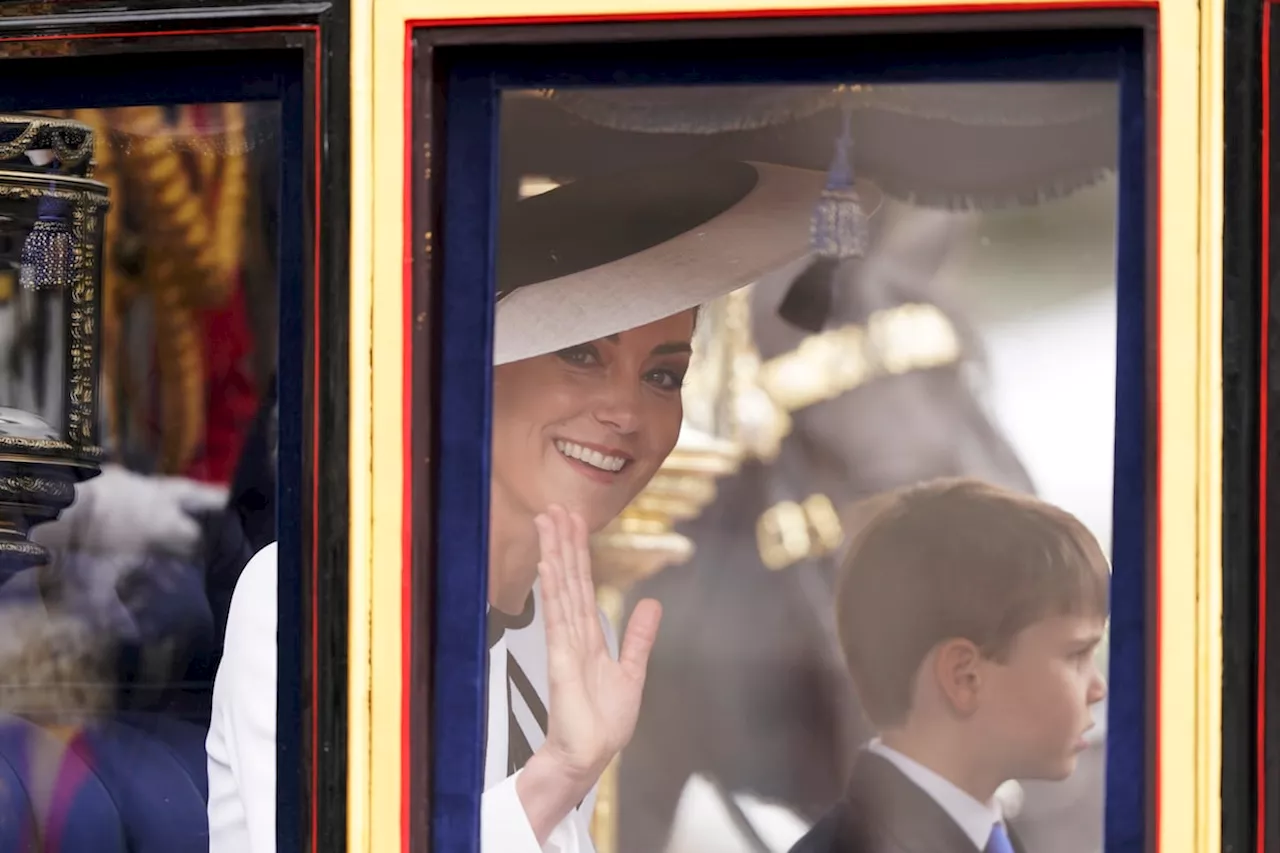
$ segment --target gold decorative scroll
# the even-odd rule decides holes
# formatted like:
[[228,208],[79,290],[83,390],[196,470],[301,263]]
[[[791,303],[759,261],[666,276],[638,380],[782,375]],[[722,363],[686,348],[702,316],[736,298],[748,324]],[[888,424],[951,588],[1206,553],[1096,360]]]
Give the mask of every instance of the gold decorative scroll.
[[960,340],[949,319],[935,306],[924,304],[908,304],[873,313],[865,325],[847,325],[807,337],[795,350],[766,361],[760,368],[759,382],[772,400],[785,411],[790,412],[836,398],[878,378],[945,366],[959,361],[961,354]]

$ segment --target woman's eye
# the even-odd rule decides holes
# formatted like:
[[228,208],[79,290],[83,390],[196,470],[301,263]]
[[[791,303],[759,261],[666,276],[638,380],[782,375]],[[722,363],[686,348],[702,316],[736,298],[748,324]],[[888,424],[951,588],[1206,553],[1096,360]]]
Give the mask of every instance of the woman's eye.
[[684,380],[684,374],[668,369],[660,369],[651,372],[648,376],[650,382],[664,390],[673,390],[681,388]]
[[568,348],[557,353],[558,357],[570,364],[581,366],[585,366],[598,363],[599,359],[598,355],[591,346],[578,346]]

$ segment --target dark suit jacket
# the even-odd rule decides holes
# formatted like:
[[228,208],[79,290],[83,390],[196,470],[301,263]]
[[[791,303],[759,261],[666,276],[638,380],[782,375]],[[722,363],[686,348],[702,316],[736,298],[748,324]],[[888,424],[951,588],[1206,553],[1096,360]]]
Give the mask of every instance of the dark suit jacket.
[[[937,802],[905,776],[890,762],[876,754],[863,751],[856,758],[845,799],[831,810],[791,849],[791,853],[979,853],[970,839]],[[1016,853],[1026,853],[1010,828],[1010,838]]]

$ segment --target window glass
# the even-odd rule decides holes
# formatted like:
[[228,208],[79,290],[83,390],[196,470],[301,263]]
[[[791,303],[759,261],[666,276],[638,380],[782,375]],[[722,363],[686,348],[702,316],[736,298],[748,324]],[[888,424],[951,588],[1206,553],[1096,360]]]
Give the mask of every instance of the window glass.
[[[837,86],[647,86],[504,91],[501,101],[489,586],[489,658],[482,840],[488,853],[574,836],[610,853],[788,851],[805,835],[833,844],[860,813],[936,840],[966,837],[984,850],[993,831],[1049,853],[1102,850],[1113,470],[1117,417],[1142,419],[1143,406],[1117,413],[1118,84],[1112,83],[883,84],[870,79]],[[556,504],[582,517],[603,630],[585,617],[571,526],[548,508]],[[662,615],[639,696],[645,634],[657,618]]]

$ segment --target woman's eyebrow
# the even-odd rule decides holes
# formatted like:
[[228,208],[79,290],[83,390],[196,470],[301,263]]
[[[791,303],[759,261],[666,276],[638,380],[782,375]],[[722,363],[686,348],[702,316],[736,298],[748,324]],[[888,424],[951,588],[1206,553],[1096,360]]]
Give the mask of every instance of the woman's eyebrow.
[[672,342],[658,345],[654,347],[651,353],[653,355],[680,354],[691,354],[692,351],[690,343],[680,342]]

